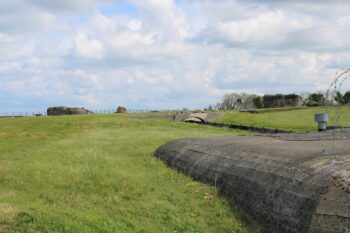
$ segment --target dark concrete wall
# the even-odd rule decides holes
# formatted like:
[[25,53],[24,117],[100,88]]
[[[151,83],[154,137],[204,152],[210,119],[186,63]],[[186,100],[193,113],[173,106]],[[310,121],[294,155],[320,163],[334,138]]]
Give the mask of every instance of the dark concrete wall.
[[276,95],[264,95],[263,100],[264,108],[286,107],[295,107],[302,106],[302,98],[298,95],[292,94],[286,95],[278,94]]
[[88,110],[84,108],[78,108],[59,106],[61,107],[51,107],[47,109],[47,115],[75,115],[84,114],[88,114],[93,113]]
[[[350,172],[350,147],[347,140],[341,140],[335,141],[335,158],[333,151],[333,144],[329,141],[285,141],[268,137],[248,136],[246,137],[224,137],[218,138],[184,139],[171,142],[159,148],[155,154],[170,166],[191,176],[195,179],[206,183],[218,185],[221,193],[229,199],[233,205],[240,207],[247,218],[259,225],[267,232],[272,233],[338,233],[350,232],[350,177],[346,177]],[[337,180],[341,180],[341,184],[337,184]]]
[[128,110],[124,107],[120,106],[118,106],[116,114],[117,113],[126,113],[127,111]]

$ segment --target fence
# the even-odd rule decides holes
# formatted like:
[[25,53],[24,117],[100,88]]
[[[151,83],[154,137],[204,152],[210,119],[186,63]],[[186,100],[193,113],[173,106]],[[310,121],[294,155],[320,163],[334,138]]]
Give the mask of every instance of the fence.
[[[0,112],[0,118],[20,117],[26,117],[43,116],[47,116],[47,111],[9,111],[5,112]],[[127,109],[127,113],[142,113],[155,112],[159,112],[159,110],[151,109]],[[100,109],[96,110],[91,110],[93,113],[98,114],[112,114],[116,112],[118,110],[116,109]]]
[[[140,113],[155,112],[159,112],[159,110],[151,109],[127,109],[127,113]],[[103,109],[101,110],[93,110],[91,111],[95,113],[96,114],[107,114],[116,113],[117,111],[117,109]]]
[[41,116],[45,116],[47,115],[46,111],[33,111],[35,112],[31,111],[26,111],[28,112],[3,112],[1,113],[0,111],[0,118],[13,117],[26,117]]

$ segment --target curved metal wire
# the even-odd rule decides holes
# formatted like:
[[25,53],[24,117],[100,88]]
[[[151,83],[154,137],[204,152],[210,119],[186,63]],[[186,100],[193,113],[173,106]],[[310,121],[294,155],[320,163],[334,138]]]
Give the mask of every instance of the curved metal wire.
[[[348,68],[344,69],[342,69],[337,71],[335,75],[335,77],[333,81],[330,85],[326,93],[326,101],[327,99],[326,107],[326,111],[328,114],[329,106],[334,106],[334,103],[337,102],[336,97],[337,93],[339,93],[344,83],[350,76],[350,69]],[[338,122],[339,119],[341,114],[341,108],[337,108],[337,112],[335,122]]]
[[[350,68],[338,70],[335,74],[335,77],[333,81],[330,85],[326,93],[326,101],[327,99],[326,108],[326,112],[329,113],[329,106],[334,106],[334,102],[337,102],[336,98],[338,92],[339,93],[344,83],[350,76]],[[345,109],[344,107],[340,106],[336,108],[336,110],[334,118],[334,122],[335,126],[339,126],[340,124],[340,118],[343,113],[344,113]],[[333,130],[333,154],[335,150],[335,136],[336,130]],[[334,159],[336,159],[336,155],[334,155]]]

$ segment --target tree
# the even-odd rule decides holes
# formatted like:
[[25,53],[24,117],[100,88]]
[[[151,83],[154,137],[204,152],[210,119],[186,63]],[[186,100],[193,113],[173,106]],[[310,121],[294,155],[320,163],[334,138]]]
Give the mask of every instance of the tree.
[[340,93],[342,92],[337,91],[335,95],[334,100],[339,104],[344,104],[344,98],[342,94]]
[[241,93],[239,94],[235,93],[225,94],[222,100],[222,102],[217,104],[217,108],[221,110],[237,110],[248,109],[252,109],[256,108],[256,106],[253,101],[255,97],[259,97],[257,95],[253,95],[245,93]]
[[309,98],[310,94],[311,93],[307,92],[303,91],[305,92],[301,92],[300,95],[302,99],[302,100],[304,103],[307,102],[308,98]]
[[237,99],[239,98],[238,94],[234,93],[230,93],[232,94],[225,94],[222,101],[221,105],[222,110],[234,110],[236,106]]
[[324,95],[325,94],[319,93],[313,93],[311,94],[310,94],[308,99],[307,102],[307,106],[321,106],[326,104],[326,99]]
[[263,98],[260,96],[255,96],[252,100],[253,103],[255,107],[259,109],[259,108],[263,108],[264,107],[263,104]]
[[345,92],[345,94],[343,96],[343,104],[350,104],[350,91],[349,91]]

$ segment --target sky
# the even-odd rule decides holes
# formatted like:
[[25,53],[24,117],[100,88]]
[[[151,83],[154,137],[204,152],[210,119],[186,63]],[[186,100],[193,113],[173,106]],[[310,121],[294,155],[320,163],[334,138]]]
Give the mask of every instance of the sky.
[[[162,109],[203,108],[220,101],[223,95],[232,92],[244,92],[254,94],[264,94],[313,92],[327,89],[337,70],[350,67],[350,1],[274,0],[109,0],[0,0],[0,112],[45,110],[51,106],[72,106],[93,109],[112,109],[120,105],[134,109]],[[343,86],[350,89],[350,81]]]

